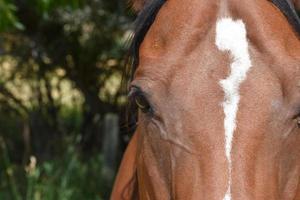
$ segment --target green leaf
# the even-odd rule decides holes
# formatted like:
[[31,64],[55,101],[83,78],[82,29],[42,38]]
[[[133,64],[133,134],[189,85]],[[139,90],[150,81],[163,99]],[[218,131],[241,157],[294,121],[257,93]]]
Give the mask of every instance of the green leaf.
[[6,0],[7,1],[0,1],[0,31],[6,31],[10,29],[15,28],[22,30],[24,29],[24,27],[19,21],[19,20],[16,15],[17,7],[13,4]]

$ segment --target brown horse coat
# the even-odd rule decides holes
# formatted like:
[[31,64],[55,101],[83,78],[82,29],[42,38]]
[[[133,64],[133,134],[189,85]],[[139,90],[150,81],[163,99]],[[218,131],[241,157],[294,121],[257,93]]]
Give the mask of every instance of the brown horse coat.
[[[145,95],[136,100],[140,110],[138,127],[124,155],[111,197],[112,200],[125,199],[176,199],[243,200],[250,199],[295,200],[300,199],[300,131],[298,127],[300,123],[300,48],[299,36],[279,9],[267,0],[169,0],[162,6],[139,49],[139,64],[131,86]],[[240,75],[234,83],[239,84],[231,94],[231,88],[225,82],[230,80],[230,67],[233,72],[235,64],[248,69],[244,72],[238,71]],[[139,11],[144,5],[156,0],[135,0],[133,6]],[[227,26],[237,37],[226,36]],[[237,93],[237,105],[230,104],[232,97]],[[152,105],[154,112],[152,116],[144,110]],[[300,6],[299,0],[289,0],[294,7]],[[241,41],[240,51],[236,51],[235,41]],[[229,104],[229,113],[225,110]],[[232,117],[232,110],[236,111]]]

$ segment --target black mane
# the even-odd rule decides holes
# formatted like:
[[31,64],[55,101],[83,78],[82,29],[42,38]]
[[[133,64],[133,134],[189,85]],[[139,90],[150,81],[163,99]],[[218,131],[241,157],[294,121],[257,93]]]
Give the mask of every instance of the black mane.
[[272,3],[279,8],[284,15],[285,15],[289,22],[293,27],[298,34],[298,37],[300,34],[300,20],[299,16],[296,11],[295,7],[292,5],[290,1],[286,0],[271,0]]

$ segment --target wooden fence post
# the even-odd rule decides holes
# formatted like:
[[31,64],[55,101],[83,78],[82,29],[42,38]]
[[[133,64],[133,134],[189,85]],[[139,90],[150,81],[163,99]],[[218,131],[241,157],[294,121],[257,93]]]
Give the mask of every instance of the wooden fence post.
[[102,174],[105,179],[109,182],[112,182],[117,168],[118,144],[119,146],[119,119],[118,115],[110,113],[104,117],[103,146],[102,152],[103,158],[104,164],[103,162]]

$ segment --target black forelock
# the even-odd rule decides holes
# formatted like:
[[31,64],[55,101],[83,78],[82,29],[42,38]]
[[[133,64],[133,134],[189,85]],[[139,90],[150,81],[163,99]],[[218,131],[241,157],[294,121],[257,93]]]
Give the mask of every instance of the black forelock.
[[272,3],[280,9],[280,10],[285,16],[289,22],[293,27],[296,32],[297,32],[298,36],[300,36],[300,20],[299,15],[298,15],[294,5],[292,5],[290,1],[286,0],[271,0]]

